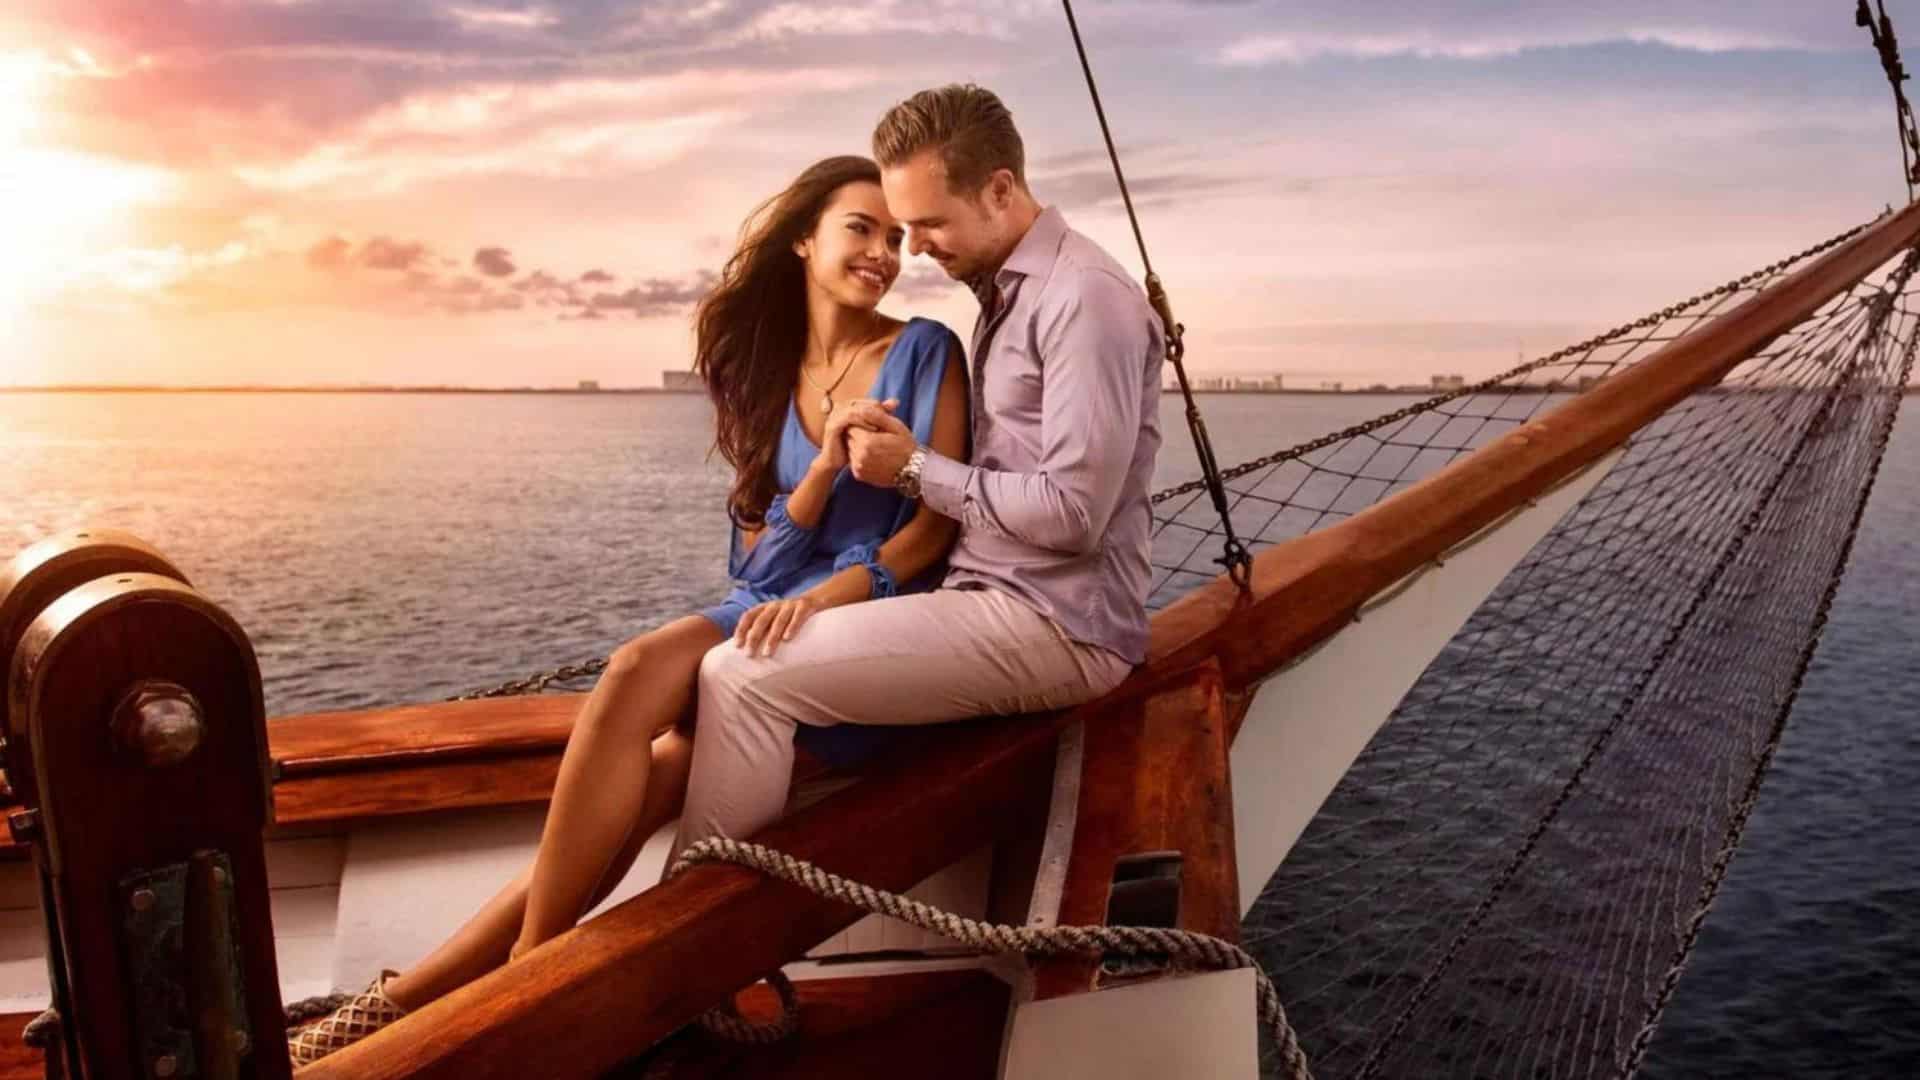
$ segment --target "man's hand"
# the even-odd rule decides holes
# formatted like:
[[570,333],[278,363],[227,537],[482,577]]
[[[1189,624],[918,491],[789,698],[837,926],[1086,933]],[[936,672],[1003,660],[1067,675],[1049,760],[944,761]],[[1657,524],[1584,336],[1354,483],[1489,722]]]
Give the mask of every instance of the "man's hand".
[[850,426],[847,431],[847,444],[850,467],[855,478],[872,486],[891,489],[901,470],[919,444],[909,428],[890,417],[885,418],[891,421],[891,428],[883,430],[871,430],[865,427]]
[[847,445],[845,436],[849,427],[859,423],[863,427],[867,421],[859,419],[874,411],[887,416],[898,406],[898,399],[890,398],[880,402],[862,398],[846,400],[836,404],[826,421],[820,447],[813,465],[834,473],[848,465]]
[[890,488],[918,444],[909,427],[888,410],[868,401],[859,401],[850,408],[846,433],[850,466],[856,479],[875,487]]

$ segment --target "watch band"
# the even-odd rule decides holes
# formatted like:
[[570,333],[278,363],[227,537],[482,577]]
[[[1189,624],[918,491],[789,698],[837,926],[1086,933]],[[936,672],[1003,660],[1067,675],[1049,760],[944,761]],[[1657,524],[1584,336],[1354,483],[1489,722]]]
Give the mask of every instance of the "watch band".
[[929,451],[925,445],[918,445],[911,454],[896,476],[894,483],[896,490],[909,499],[918,499],[921,494],[921,471]]

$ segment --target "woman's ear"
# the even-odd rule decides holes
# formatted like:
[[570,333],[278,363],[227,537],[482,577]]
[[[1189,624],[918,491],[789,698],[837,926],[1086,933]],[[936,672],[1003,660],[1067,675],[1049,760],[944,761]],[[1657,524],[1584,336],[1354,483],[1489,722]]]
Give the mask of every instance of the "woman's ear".
[[810,236],[801,239],[794,242],[793,247],[794,253],[803,260],[810,258],[812,245]]

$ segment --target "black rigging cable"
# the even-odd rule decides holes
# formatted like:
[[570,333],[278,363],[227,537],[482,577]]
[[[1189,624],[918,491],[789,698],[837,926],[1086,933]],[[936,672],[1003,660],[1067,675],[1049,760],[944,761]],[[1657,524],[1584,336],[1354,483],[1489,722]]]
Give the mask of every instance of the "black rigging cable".
[[1884,8],[1884,0],[1876,0],[1878,20],[1867,0],[1858,0],[1855,24],[1868,30],[1892,89],[1895,101],[1903,161],[1903,173],[1911,202],[1914,196],[1915,183],[1920,183],[1920,130],[1916,130],[1915,114],[1907,99],[1902,85],[1909,77],[1899,56],[1898,43],[1891,20]]
[[1148,300],[1165,327],[1167,358],[1172,362],[1186,407],[1187,419],[1204,479],[1224,531],[1224,554],[1216,560],[1225,566],[1230,577],[1244,593],[1250,586],[1251,557],[1245,544],[1237,537],[1232,526],[1225,488],[1203,419],[1194,399],[1184,365],[1184,326],[1174,319],[1163,285],[1152,267],[1129,193],[1070,1],[1062,0],[1065,13],[1145,271],[1145,284]]

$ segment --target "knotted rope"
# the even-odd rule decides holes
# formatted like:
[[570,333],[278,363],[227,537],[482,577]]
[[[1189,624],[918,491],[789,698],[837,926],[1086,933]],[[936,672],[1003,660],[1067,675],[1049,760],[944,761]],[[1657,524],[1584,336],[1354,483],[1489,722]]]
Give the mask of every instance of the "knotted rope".
[[[1163,960],[1171,970],[1253,970],[1258,982],[1258,1015],[1272,1032],[1286,1076],[1296,1080],[1312,1080],[1308,1064],[1271,981],[1249,954],[1236,945],[1205,934],[1156,927],[1018,927],[973,920],[896,893],[884,891],[825,871],[810,863],[761,845],[716,836],[687,848],[669,871],[669,878],[698,863],[723,862],[750,868],[818,895],[899,920],[982,950],[1028,956],[1104,956],[1111,953]],[[783,1017],[774,1025],[753,1026],[755,1042],[775,1027],[794,1028],[790,984],[785,984]],[[723,1014],[731,1022],[746,1023],[735,1016]]]

